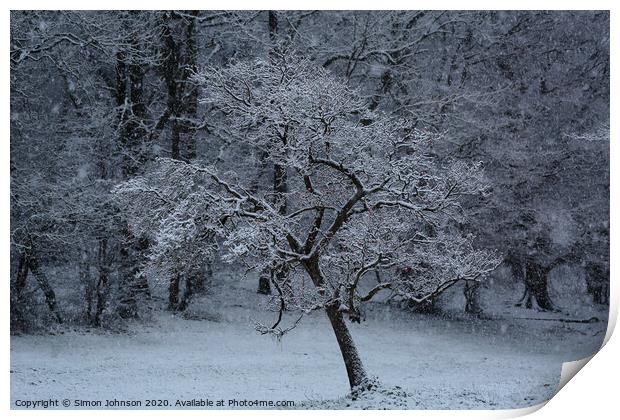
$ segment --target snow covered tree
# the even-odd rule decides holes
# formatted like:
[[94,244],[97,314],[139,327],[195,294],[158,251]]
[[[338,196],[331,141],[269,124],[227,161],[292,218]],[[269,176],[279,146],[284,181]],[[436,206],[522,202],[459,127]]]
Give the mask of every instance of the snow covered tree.
[[[473,249],[471,237],[459,235],[451,222],[462,216],[459,200],[465,195],[485,193],[488,187],[479,163],[453,162],[439,166],[426,151],[433,137],[411,128],[410,124],[369,111],[364,99],[356,91],[324,69],[292,54],[278,53],[268,59],[234,63],[222,69],[209,68],[196,77],[206,88],[202,101],[216,105],[227,123],[220,135],[230,138],[231,148],[260,150],[272,164],[285,168],[287,174],[286,213],[281,212],[282,198],[274,197],[271,187],[251,193],[243,178],[244,168],[240,160],[212,165],[160,158],[148,174],[119,185],[115,191],[135,231],[155,229],[156,235],[150,266],[166,270],[173,258],[182,265],[197,257],[194,253],[214,250],[203,246],[211,235],[221,236],[227,261],[242,261],[257,272],[277,268],[287,276],[271,278],[281,315],[272,326],[257,324],[257,330],[282,336],[289,328],[280,327],[284,307],[304,313],[324,309],[337,338],[352,389],[369,381],[343,315],[360,322],[359,307],[385,289],[419,302],[431,299],[458,281],[478,281],[495,268],[499,261],[493,251]],[[380,269],[387,274],[381,282],[368,284],[368,274]],[[411,269],[408,276],[396,275],[403,266]],[[151,211],[143,212],[145,202]]]

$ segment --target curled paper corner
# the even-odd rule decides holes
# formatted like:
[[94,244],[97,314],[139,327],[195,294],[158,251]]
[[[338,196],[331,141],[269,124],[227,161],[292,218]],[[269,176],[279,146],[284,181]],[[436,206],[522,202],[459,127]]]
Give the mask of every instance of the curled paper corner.
[[554,395],[558,393],[588,362],[594,357],[596,353],[585,358],[576,361],[564,362],[562,365],[560,380],[557,388]]
[[618,314],[618,299],[614,299],[610,306],[609,311],[606,334],[602,343],[601,348],[605,346],[614,332],[617,320]]
[[597,354],[595,353],[592,355],[582,359],[574,361],[564,362],[562,365],[559,383],[553,395],[547,400],[532,406],[510,410],[505,410],[498,418],[513,418],[525,416],[533,413],[544,407],[588,362]]
[[[564,362],[561,369],[560,380],[553,396],[557,395],[566,384],[606,345],[613,334],[616,325],[618,310],[618,304],[610,305],[609,315],[607,325],[606,333],[600,348],[596,352],[589,356],[579,360]],[[522,413],[522,415],[528,414],[538,410],[548,403],[552,398],[538,405],[530,407],[531,411]]]
[[562,366],[559,384],[554,394],[555,395],[591,360],[608,342],[614,332],[618,315],[618,299],[613,299],[612,304],[610,305],[605,336],[599,350],[591,355],[585,358],[576,361],[564,362]]

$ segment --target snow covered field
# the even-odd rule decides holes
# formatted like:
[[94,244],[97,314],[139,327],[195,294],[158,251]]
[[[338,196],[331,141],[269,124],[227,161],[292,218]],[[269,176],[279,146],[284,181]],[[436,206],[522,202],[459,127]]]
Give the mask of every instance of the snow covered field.
[[[253,290],[254,283],[240,281],[233,289],[214,288],[212,293],[193,303],[190,320],[164,312],[156,312],[152,319],[121,333],[108,333],[63,327],[53,335],[14,336],[11,340],[11,397],[14,408],[16,400],[66,399],[101,400],[109,399],[130,400],[165,399],[173,406],[177,399],[293,400],[296,407],[334,408],[513,408],[533,405],[551,397],[557,385],[562,362],[582,358],[597,350],[604,336],[605,322],[586,324],[523,320],[503,321],[498,320],[472,321],[411,314],[397,308],[375,305],[368,309],[366,322],[352,325],[352,332],[369,374],[378,377],[385,388],[402,387],[393,395],[352,400],[345,397],[349,391],[346,373],[333,333],[325,316],[318,312],[306,318],[280,342],[255,332],[252,327],[260,297]],[[257,316],[268,321],[274,315],[264,311]],[[536,312],[522,310],[521,316],[537,316]],[[222,292],[229,296],[221,300]]]

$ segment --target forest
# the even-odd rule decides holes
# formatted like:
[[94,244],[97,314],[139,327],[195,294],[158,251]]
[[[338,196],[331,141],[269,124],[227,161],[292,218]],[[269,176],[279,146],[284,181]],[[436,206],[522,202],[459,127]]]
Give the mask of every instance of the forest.
[[[14,398],[77,393],[89,399],[127,398],[108,377],[84,390],[87,369],[123,372],[120,389],[137,399],[167,394],[190,399],[190,378],[224,398],[256,396],[266,400],[286,399],[311,408],[514,408],[549,399],[559,376],[560,362],[595,353],[603,338],[609,303],[610,162],[609,157],[610,79],[609,12],[595,11],[12,11],[10,22],[10,277],[11,391]],[[468,385],[463,373],[443,373],[448,389],[428,383],[436,362],[484,374],[485,363],[473,361],[496,347],[528,378],[499,391]],[[248,374],[249,385],[241,391],[217,371]],[[156,383],[162,365],[176,376],[165,386]],[[51,379],[53,369],[73,374],[62,386]],[[451,359],[464,333],[472,348]],[[139,392],[129,390],[134,374],[146,381]],[[279,369],[288,372],[289,382],[273,379]],[[490,375],[505,375],[499,358]],[[47,354],[61,351],[66,361]]]

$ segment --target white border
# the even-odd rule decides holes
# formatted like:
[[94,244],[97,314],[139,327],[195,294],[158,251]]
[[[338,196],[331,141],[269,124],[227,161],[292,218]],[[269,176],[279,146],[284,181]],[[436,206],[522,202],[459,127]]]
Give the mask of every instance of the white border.
[[[370,10],[429,9],[444,9],[477,10],[481,9],[526,10],[611,10],[612,23],[617,9],[612,1],[536,1],[532,0],[508,1],[471,0],[465,1],[386,1],[374,2],[357,0],[331,1],[320,0],[310,1],[299,0],[294,2],[281,0],[255,2],[235,0],[221,2],[176,0],[172,3],[160,0],[139,1],[117,0],[99,1],[59,0],[52,2],[24,0],[20,1],[9,1],[1,19],[5,26],[5,38],[2,44],[5,60],[2,70],[3,112],[1,122],[6,141],[0,143],[3,174],[0,180],[0,187],[4,200],[0,201],[0,211],[3,215],[0,232],[2,252],[1,259],[4,272],[4,317],[1,334],[4,373],[0,386],[4,400],[2,411],[12,418],[48,417],[62,419],[81,419],[86,415],[91,418],[106,419],[112,416],[158,419],[181,416],[191,418],[219,417],[226,418],[245,416],[258,419],[288,418],[292,415],[308,419],[318,415],[342,419],[375,416],[378,412],[344,411],[299,411],[294,413],[282,411],[230,411],[226,412],[180,411],[117,411],[113,413],[106,411],[10,411],[10,367],[9,308],[8,302],[9,290],[9,140],[10,136],[9,117],[9,63],[8,58],[9,10],[51,9],[167,9],[173,6],[177,9],[209,9],[213,10],[234,9],[318,9],[337,10],[360,9]],[[617,413],[617,394],[616,387],[620,364],[617,357],[620,347],[617,338],[609,340],[617,319],[620,288],[614,279],[617,273],[616,264],[611,265],[611,311],[605,346],[578,375],[578,379],[570,381],[549,403],[530,408],[514,410],[480,411],[386,411],[381,414],[394,418],[466,418],[475,419],[498,418],[511,418],[535,412],[529,418],[560,418],[564,420],[589,418],[602,419],[614,418]],[[617,147],[611,142],[611,220],[617,215],[617,193],[618,177],[613,169],[618,157]],[[616,121],[615,102],[619,92],[614,82],[617,78],[616,44],[612,42],[611,55],[612,84],[611,89],[611,126]],[[612,240],[611,247],[612,262],[619,256],[618,248]],[[611,222],[611,237],[617,238],[618,231],[616,224]],[[616,40],[619,31],[611,24],[611,40]]]

